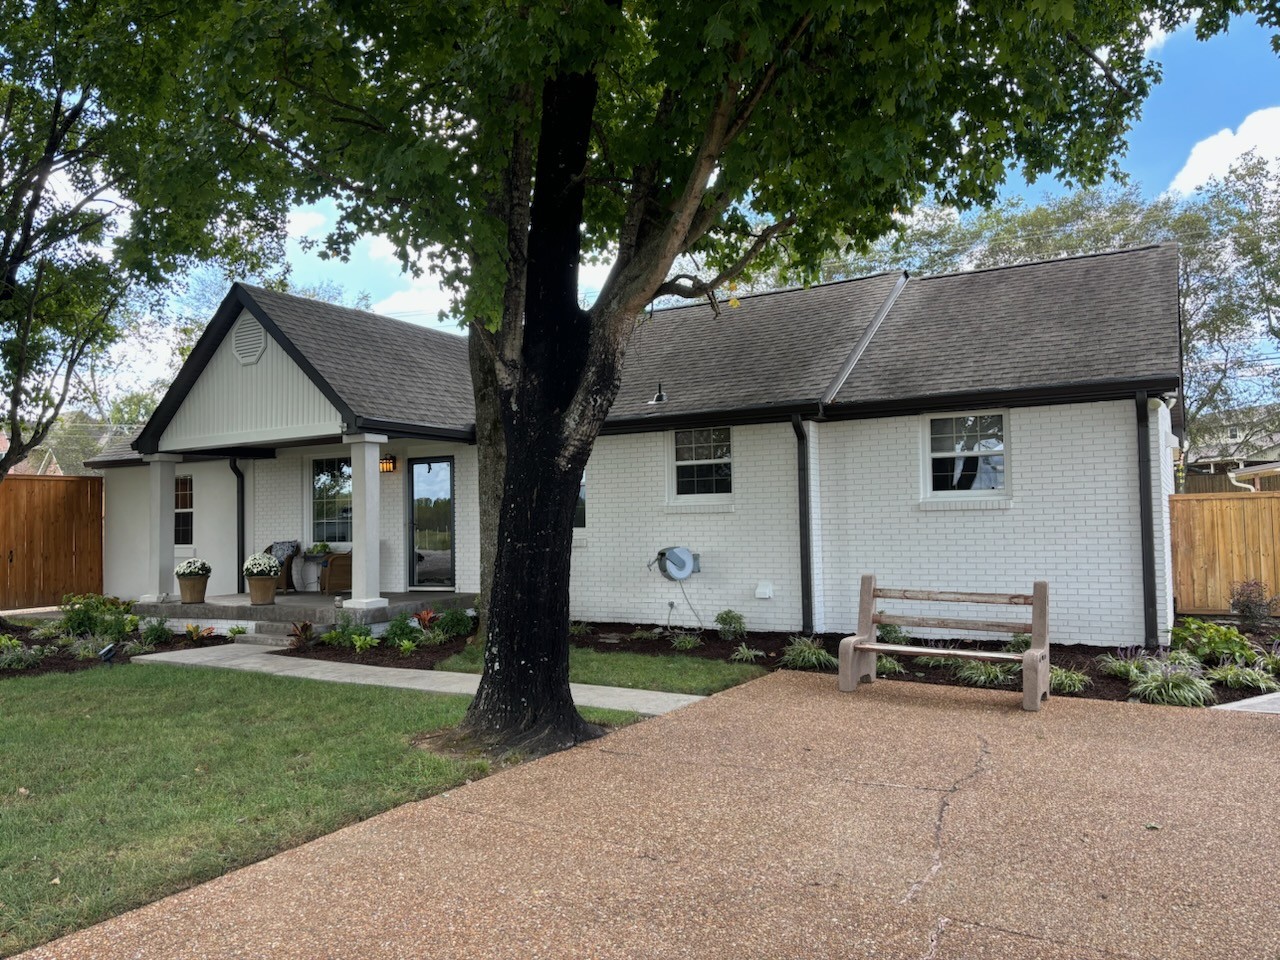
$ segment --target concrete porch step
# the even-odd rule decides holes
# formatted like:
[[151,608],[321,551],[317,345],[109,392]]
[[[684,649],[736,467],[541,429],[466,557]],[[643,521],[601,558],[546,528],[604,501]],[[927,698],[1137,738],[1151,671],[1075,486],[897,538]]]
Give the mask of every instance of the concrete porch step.
[[285,638],[255,633],[245,633],[234,638],[234,643],[247,645],[262,649],[287,649],[290,643]]

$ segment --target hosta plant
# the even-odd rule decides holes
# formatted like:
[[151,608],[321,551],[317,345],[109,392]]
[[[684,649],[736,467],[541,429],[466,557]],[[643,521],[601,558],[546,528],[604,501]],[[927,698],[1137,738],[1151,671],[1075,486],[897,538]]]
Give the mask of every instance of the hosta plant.
[[422,634],[420,633],[417,638],[411,637],[404,637],[399,640],[391,643],[401,656],[408,656],[415,652],[418,648]]
[[269,554],[262,553],[252,555],[245,560],[242,570],[245,577],[278,577],[281,569],[279,561]]
[[797,670],[826,670],[838,668],[838,659],[826,651],[821,642],[811,637],[801,637],[797,636],[790,639],[779,660],[779,666]]
[[174,571],[175,576],[181,578],[209,576],[211,572],[211,564],[200,558],[194,557],[185,560],[178,564]]
[[361,654],[379,645],[381,638],[373,636],[371,630],[366,626],[362,625],[363,629],[358,627],[352,634],[351,639],[351,646],[357,654]]
[[1172,645],[1174,649],[1185,649],[1191,651],[1202,663],[1224,663],[1237,660],[1252,660],[1258,652],[1240,632],[1233,627],[1186,616],[1180,624],[1171,630]]

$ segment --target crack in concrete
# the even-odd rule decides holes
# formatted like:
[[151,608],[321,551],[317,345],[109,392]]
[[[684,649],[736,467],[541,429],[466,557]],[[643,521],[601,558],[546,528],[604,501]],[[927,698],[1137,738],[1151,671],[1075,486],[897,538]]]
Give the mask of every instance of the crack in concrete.
[[948,925],[952,922],[950,918],[940,915],[937,925],[930,935],[929,940],[929,950],[920,960],[936,960],[938,950],[942,936]]
[[1062,948],[1071,951],[1090,950],[1094,955],[1118,958],[1116,960],[1144,960],[1141,956],[1129,952],[1117,951],[1108,948],[1083,945],[1079,943],[1031,933],[998,925],[965,918],[953,918],[950,922],[980,930],[988,930],[1018,938]]
[[900,906],[912,902],[940,870],[943,864],[943,835],[947,811],[954,796],[969,783],[983,772],[990,754],[990,744],[986,738],[978,735],[980,747],[978,756],[971,770],[955,780],[949,788],[942,792],[934,825],[934,841],[930,866],[923,877],[913,883],[905,896],[899,902]]

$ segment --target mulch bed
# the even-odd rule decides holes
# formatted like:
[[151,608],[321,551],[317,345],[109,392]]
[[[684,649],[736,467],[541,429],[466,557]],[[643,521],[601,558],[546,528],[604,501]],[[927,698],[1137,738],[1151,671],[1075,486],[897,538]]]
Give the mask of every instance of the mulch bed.
[[438,646],[424,646],[409,655],[402,655],[397,649],[380,645],[362,653],[346,648],[318,645],[299,650],[287,649],[273,651],[277,655],[335,662],[340,662],[407,669],[432,670],[440,662],[462,651],[467,643],[467,638],[456,638]]
[[[77,659],[69,649],[61,648],[32,667],[21,669],[0,668],[0,680],[15,677],[28,677],[51,673],[72,673],[88,669],[99,669],[107,666],[97,659],[89,660]],[[174,634],[170,642],[158,644],[150,653],[158,653],[217,645],[228,642],[227,637],[215,636],[192,641],[184,634]],[[0,631],[18,638],[26,646],[47,646],[54,642],[31,639],[31,628],[16,625]],[[128,664],[132,658],[120,651],[113,659],[114,665]]]

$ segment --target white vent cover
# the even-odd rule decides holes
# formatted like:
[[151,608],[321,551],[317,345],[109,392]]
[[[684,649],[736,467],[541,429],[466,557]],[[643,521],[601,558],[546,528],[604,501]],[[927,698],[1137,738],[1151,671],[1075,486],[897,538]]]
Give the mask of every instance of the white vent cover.
[[252,317],[242,317],[235,325],[232,335],[232,348],[235,355],[242,365],[251,365],[257,363],[265,351],[266,341],[266,333],[263,327]]

